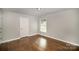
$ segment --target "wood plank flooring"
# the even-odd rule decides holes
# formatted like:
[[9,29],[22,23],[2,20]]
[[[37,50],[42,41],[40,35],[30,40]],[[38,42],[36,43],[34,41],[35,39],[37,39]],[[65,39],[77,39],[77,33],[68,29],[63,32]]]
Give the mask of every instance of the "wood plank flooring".
[[79,51],[79,47],[71,44],[59,41],[51,38],[39,35],[33,35],[35,36],[24,37],[17,40],[5,43],[1,44],[0,45],[0,51]]

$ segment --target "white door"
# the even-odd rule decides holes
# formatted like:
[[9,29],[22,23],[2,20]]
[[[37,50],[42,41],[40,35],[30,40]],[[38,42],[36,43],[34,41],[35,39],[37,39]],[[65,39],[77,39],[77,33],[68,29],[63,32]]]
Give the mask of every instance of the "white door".
[[26,17],[24,16],[20,18],[20,36],[23,37],[30,35],[29,34],[29,19]]

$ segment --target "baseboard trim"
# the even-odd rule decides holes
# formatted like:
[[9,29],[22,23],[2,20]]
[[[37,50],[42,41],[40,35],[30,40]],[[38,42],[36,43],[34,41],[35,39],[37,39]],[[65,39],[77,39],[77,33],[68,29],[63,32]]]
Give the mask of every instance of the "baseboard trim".
[[[37,34],[27,35],[29,36],[33,36],[38,34],[44,36],[52,38],[63,42],[69,43],[73,45],[79,46],[79,44],[77,44],[70,42],[62,40],[58,38],[53,37],[46,35],[41,34],[39,33],[35,33]],[[1,42],[0,43],[0,44],[10,42],[16,40],[18,40],[23,37],[16,37],[18,38],[8,39],[10,40],[5,40]]]
[[[1,42],[0,43],[0,44],[10,42],[16,40],[18,40],[23,37],[16,37],[18,38],[8,39],[10,40],[5,40]],[[27,35],[30,36],[31,36],[39,34],[40,33],[36,33],[36,34]]]
[[11,39],[2,41],[1,43],[0,41],[0,44],[5,43],[16,40],[20,39],[22,37],[18,37],[18,38]]
[[64,42],[77,46],[79,46],[79,44],[77,44],[70,42],[63,40],[62,40],[58,38],[53,37],[46,35],[40,34],[40,35],[48,37],[54,39]]

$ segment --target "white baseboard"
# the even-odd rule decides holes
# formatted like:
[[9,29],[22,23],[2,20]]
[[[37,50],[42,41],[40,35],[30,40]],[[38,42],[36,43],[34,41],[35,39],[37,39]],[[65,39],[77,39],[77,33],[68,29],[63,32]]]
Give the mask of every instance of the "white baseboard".
[[79,44],[74,43],[63,40],[62,40],[58,38],[52,37],[47,35],[39,34],[50,38],[51,38],[64,42],[74,45],[79,46]]
[[[74,45],[79,46],[79,44],[77,44],[70,42],[63,40],[62,40],[58,38],[53,37],[46,35],[45,35],[38,33],[34,33],[36,34],[27,35],[30,36],[37,35],[37,34],[41,35],[52,38],[63,42],[69,43]],[[2,41],[1,43],[0,41],[0,44],[12,41],[17,40],[23,37],[19,37],[17,38],[11,39]]]
[[[17,40],[23,37],[19,37],[15,38],[6,40],[0,42],[0,44],[12,41]],[[29,35],[27,36],[32,36],[40,33],[36,33],[34,34]],[[26,36],[25,35],[25,37],[26,37]]]
[[20,37],[16,38],[7,40],[1,41],[0,44],[12,41],[20,39],[22,37]]

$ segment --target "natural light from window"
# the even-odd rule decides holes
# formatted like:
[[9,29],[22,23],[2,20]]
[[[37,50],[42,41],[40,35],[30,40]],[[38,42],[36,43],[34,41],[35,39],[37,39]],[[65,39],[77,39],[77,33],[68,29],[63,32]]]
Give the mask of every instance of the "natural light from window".
[[40,31],[46,33],[47,31],[47,20],[45,19],[41,19],[40,22]]

